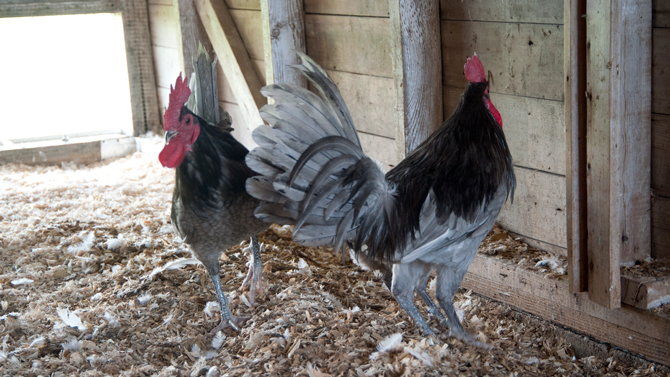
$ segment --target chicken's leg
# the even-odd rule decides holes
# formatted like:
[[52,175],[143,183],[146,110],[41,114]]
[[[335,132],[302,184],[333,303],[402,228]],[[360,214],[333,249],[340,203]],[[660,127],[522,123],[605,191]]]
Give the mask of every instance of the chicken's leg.
[[421,277],[417,285],[416,290],[417,294],[421,297],[428,307],[428,311],[435,316],[442,322],[446,322],[447,320],[436,303],[433,300],[430,296],[427,291],[427,282],[430,276],[429,270],[425,275]]
[[219,274],[218,258],[215,264],[210,263],[206,264],[206,268],[215,288],[221,311],[221,321],[219,325],[212,330],[210,334],[213,334],[228,327],[231,327],[237,331],[239,331],[239,326],[243,324],[249,318],[241,317],[236,317],[231,314],[229,307],[229,303],[222,289]]
[[469,334],[464,329],[456,313],[453,303],[453,299],[455,294],[458,289],[467,269],[454,270],[443,265],[438,271],[436,293],[438,301],[441,307],[445,312],[447,316],[445,323],[449,328],[451,336],[468,343],[488,349],[490,345],[477,341]]
[[414,292],[416,288],[416,284],[424,272],[424,268],[416,268],[421,266],[416,263],[406,264],[397,264],[393,266],[392,292],[397,301],[400,305],[410,316],[418,327],[422,329],[425,335],[435,335],[433,331],[419,312],[414,303]]
[[249,286],[250,296],[249,300],[252,305],[255,301],[255,295],[257,290],[259,294],[263,294],[262,279],[262,271],[263,267],[260,252],[260,247],[257,236],[251,236],[250,249],[252,256],[252,260],[248,263],[249,269],[246,277],[242,284],[241,289],[245,289],[247,285]]

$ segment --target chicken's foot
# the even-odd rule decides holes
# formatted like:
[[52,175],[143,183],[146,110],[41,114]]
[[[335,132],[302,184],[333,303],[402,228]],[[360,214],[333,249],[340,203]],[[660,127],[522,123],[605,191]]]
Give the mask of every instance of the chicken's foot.
[[262,271],[263,267],[260,252],[260,245],[257,236],[252,236],[249,249],[251,250],[252,258],[248,264],[249,269],[240,289],[243,290],[249,285],[250,297],[249,301],[252,305],[255,301],[255,296],[257,291],[259,295],[263,295],[262,278]]
[[239,331],[239,328],[250,318],[246,317],[237,317],[232,315],[229,308],[229,302],[222,289],[218,269],[209,273],[211,279],[214,285],[220,306],[221,312],[221,323],[211,331],[210,334],[214,334],[228,327],[232,327],[234,330]]

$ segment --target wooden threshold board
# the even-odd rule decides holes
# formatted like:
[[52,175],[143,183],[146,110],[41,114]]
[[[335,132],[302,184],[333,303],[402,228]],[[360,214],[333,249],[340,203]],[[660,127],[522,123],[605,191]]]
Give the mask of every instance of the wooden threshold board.
[[32,165],[57,165],[63,162],[73,162],[77,164],[87,164],[104,160],[110,158],[120,157],[138,151],[134,137],[119,134],[105,135],[73,138],[66,142],[55,140],[14,144],[0,146],[0,164],[17,163]]
[[587,292],[570,293],[568,282],[544,278],[542,275],[519,266],[494,257],[489,257],[478,254],[461,284],[464,288],[469,289],[515,308],[538,316],[559,325],[567,327],[594,338],[621,348],[654,361],[670,366],[670,318],[641,310],[625,304],[619,309],[608,309],[589,300]]

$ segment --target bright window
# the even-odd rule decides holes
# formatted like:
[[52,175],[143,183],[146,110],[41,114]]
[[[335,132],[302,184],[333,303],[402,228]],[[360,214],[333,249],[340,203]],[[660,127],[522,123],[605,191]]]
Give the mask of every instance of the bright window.
[[64,134],[70,137],[121,132],[131,136],[133,132],[131,105],[122,18],[120,13],[13,18],[0,18],[0,106],[3,115],[0,121],[0,140],[5,145],[9,141],[17,142],[25,138],[36,139],[61,138]]

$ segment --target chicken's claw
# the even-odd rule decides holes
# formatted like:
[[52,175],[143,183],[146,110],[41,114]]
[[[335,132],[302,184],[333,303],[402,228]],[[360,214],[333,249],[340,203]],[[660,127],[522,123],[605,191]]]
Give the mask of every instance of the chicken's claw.
[[231,315],[231,319],[227,320],[223,317],[220,324],[210,331],[209,335],[213,335],[218,332],[230,327],[234,330],[239,332],[241,327],[251,318],[249,317],[237,317]]

